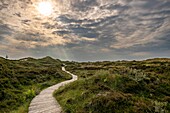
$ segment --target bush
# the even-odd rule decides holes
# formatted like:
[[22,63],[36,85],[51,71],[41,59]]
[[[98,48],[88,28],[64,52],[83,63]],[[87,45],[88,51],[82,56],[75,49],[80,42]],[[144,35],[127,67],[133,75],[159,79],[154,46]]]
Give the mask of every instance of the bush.
[[35,97],[35,91],[32,89],[27,90],[25,93],[24,92],[26,99],[33,99],[31,98]]

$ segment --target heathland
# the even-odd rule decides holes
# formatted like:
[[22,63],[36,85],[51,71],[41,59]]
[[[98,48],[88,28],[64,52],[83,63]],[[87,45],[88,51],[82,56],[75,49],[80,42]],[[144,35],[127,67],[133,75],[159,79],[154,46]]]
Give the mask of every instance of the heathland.
[[112,61],[90,62],[79,62],[61,61],[50,57],[46,57],[41,59],[27,58],[22,59],[18,60],[11,60],[0,58],[0,113],[28,113],[28,106],[30,102],[41,90],[65,80],[71,79],[71,76],[61,70],[62,65],[65,64],[67,70],[74,74],[78,75],[78,80],[60,88],[53,94],[63,109],[64,112],[69,113],[135,113],[169,113],[170,111],[170,59],[166,58],[159,58],[151,59],[140,61]]
[[162,58],[155,58],[157,59],[152,59],[141,61],[120,61],[112,62],[108,61],[102,62],[86,62],[82,63],[74,62],[65,62],[67,65],[67,70],[68,70],[79,77],[80,79],[66,86],[62,87],[56,91],[54,95],[61,105],[66,113],[156,113],[170,113],[170,59]]
[[30,102],[39,92],[45,88],[58,83],[62,81],[64,81],[68,79],[72,79],[70,75],[62,71],[61,68],[62,63],[60,60],[56,59],[52,59],[51,57],[47,57],[40,59],[26,58],[18,60],[11,60],[5,59],[1,57],[0,60],[0,113],[27,113],[28,111],[28,107]]

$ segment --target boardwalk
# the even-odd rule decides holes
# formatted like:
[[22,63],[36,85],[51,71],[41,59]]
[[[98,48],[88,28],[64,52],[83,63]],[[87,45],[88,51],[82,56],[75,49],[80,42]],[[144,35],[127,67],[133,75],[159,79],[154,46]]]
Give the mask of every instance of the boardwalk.
[[27,113],[61,113],[62,111],[61,107],[60,106],[56,100],[53,96],[53,92],[59,88],[61,86],[63,86],[67,84],[77,80],[77,76],[73,74],[69,73],[71,72],[66,71],[64,67],[62,67],[62,70],[70,74],[71,76],[72,74],[72,79],[70,80],[65,81],[52,86],[47,88],[48,89],[45,89],[31,101],[29,108],[29,112]]

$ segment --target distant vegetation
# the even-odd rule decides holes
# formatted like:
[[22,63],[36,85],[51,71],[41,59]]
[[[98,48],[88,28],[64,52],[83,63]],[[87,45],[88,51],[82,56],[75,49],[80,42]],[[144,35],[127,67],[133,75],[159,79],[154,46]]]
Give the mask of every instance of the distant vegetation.
[[27,113],[27,109],[30,102],[41,90],[47,87],[57,83],[71,78],[71,76],[61,71],[61,62],[62,61],[53,59],[50,57],[44,57],[46,58],[39,59],[27,58],[19,60],[9,60],[2,58],[0,58],[0,113]]
[[170,59],[162,59],[151,59],[143,61],[128,61],[106,62],[92,62],[82,63],[70,62],[66,62],[67,66],[67,70],[68,70],[75,74],[79,76],[79,80],[72,83],[57,90],[54,95],[61,105],[66,113],[169,113],[170,111]]

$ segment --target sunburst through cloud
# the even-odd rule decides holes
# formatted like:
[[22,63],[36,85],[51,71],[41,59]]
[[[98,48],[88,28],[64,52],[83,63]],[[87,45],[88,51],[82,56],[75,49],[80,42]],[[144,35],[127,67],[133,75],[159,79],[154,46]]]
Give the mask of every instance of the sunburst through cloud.
[[[8,54],[13,58],[24,57],[25,55],[38,57],[48,55],[65,59],[85,61],[88,60],[100,60],[133,59],[142,59],[157,56],[161,57],[165,56],[166,57],[170,55],[169,43],[170,21],[170,1],[164,0],[99,0],[21,0],[9,0],[11,1],[0,0],[0,46],[0,51],[1,55]],[[65,53],[61,54],[57,54],[59,51],[58,47],[64,49]],[[136,56],[137,53],[150,53],[146,55]],[[65,57],[64,57],[66,53],[70,54]],[[51,50],[50,51],[46,53],[47,50]]]
[[48,16],[52,14],[53,12],[53,7],[51,2],[47,1],[45,1],[38,3],[38,4],[37,8],[39,12],[40,13],[45,16]]

